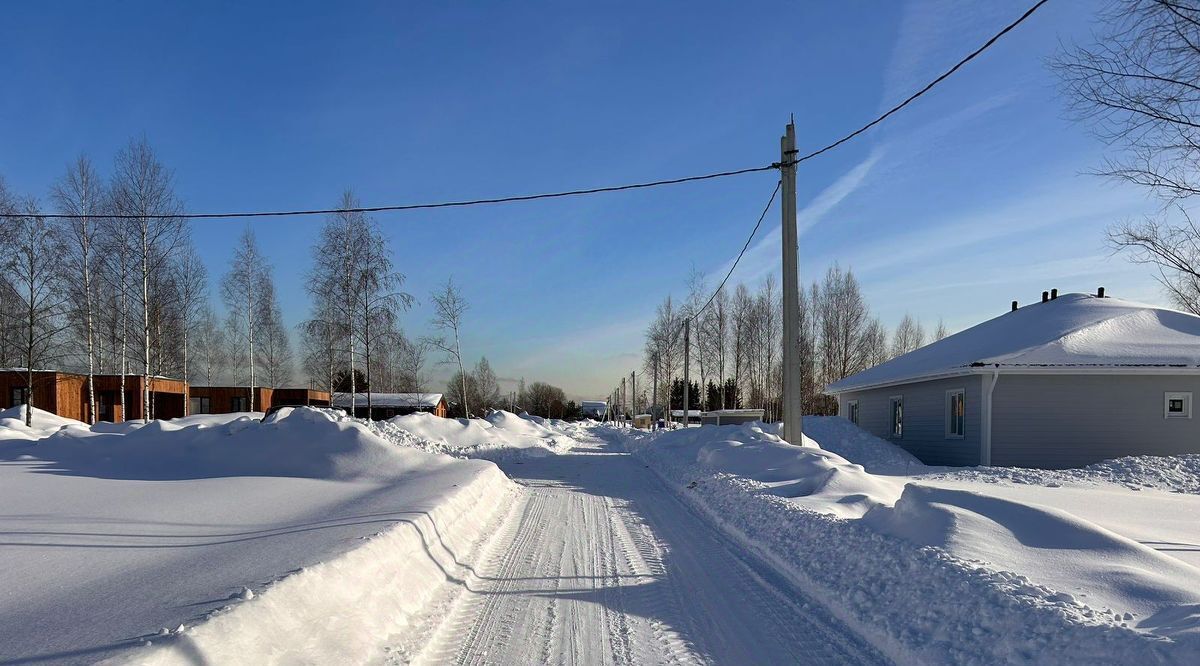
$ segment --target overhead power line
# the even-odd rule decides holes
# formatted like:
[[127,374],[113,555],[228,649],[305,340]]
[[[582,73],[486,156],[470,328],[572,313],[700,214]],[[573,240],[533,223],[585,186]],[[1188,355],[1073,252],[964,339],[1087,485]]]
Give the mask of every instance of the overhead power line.
[[158,218],[191,219],[242,218],[298,216],[349,213],[368,213],[463,207],[569,197],[601,193],[640,189],[727,177],[772,170],[780,167],[776,162],[768,165],[648,182],[546,193],[457,201],[347,208],[215,213],[142,214],[40,214],[36,217],[67,219],[102,218],[115,219],[153,219]]
[[727,273],[704,305],[695,312],[690,315],[693,318],[699,317],[711,304],[717,295],[725,285],[745,253],[770,209],[781,187],[781,183],[777,181],[776,185],[768,201],[761,214],[746,240],[744,244]]
[[901,102],[867,124],[837,140],[817,150],[797,158],[795,164],[814,158],[843,144],[862,134],[902,109],[929,91],[993,45],[1006,34],[1022,23],[1049,0],[1040,0],[1014,21],[1006,26],[978,48],[959,61],[939,76]]
[[[61,219],[154,219],[161,218],[184,219],[224,219],[322,215],[327,214],[389,212],[465,207],[561,198],[648,188],[729,177],[778,169],[784,165],[777,162],[767,165],[647,182],[546,193],[427,203],[389,205],[368,207],[207,213],[93,214],[44,213],[34,217]],[[845,144],[879,124],[931,90],[981,54],[1031,16],[1050,0],[1039,0],[1014,21],[1010,23],[980,46],[922,88],[865,125],[823,147],[796,158],[792,165],[806,161]]]

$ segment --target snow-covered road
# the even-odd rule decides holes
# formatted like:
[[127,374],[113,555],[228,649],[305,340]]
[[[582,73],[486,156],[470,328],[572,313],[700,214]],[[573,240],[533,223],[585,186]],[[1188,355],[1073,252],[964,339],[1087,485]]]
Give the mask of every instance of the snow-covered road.
[[879,663],[885,661],[872,647],[765,566],[736,551],[727,540],[681,502],[651,471],[622,451],[619,443],[593,442],[568,454],[506,462],[503,470],[526,489],[461,585],[465,587],[417,660],[426,663],[493,664],[540,663],[728,663],[732,664],[829,663]]

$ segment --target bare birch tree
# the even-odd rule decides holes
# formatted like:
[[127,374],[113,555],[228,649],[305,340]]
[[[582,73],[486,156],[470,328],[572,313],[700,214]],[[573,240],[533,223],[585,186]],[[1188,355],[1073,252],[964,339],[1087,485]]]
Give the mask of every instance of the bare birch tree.
[[1139,221],[1127,221],[1109,228],[1109,242],[1114,249],[1128,251],[1135,262],[1153,265],[1169,297],[1181,308],[1200,315],[1200,230],[1189,215],[1188,207],[1200,193],[1200,73],[1200,4],[1192,0],[1117,0],[1101,13],[1094,45],[1069,47],[1053,62],[1077,119],[1089,123],[1097,135],[1115,150],[1096,174],[1143,187],[1164,201],[1164,211]]
[[[23,201],[9,203],[7,213],[0,218],[3,222],[2,236],[6,239],[7,251],[4,256],[4,273],[19,301],[21,335],[17,337],[19,354],[24,364],[25,382],[25,425],[31,426],[35,395],[35,370],[50,369],[62,358],[62,336],[67,327],[68,299],[63,289],[59,259],[62,249],[58,242],[61,237],[50,220],[40,216],[37,201],[31,198]],[[7,196],[0,182],[0,207]]]
[[893,357],[900,356],[924,346],[925,342],[925,332],[920,322],[906,312],[894,333],[893,338],[892,353]]
[[88,158],[81,156],[67,168],[66,173],[52,186],[51,197],[58,212],[89,217],[65,220],[56,227],[60,235],[59,246],[63,251],[61,268],[64,273],[64,284],[69,288],[72,317],[81,327],[87,373],[87,385],[88,423],[95,424],[97,419],[97,406],[94,382],[96,370],[96,348],[95,272],[98,261],[96,255],[99,218],[89,216],[102,214],[107,200],[106,187]]
[[177,216],[182,210],[182,205],[174,192],[171,173],[157,158],[148,142],[144,139],[131,141],[117,156],[111,192],[113,213],[134,217],[122,220],[124,224],[131,226],[136,237],[137,270],[140,278],[140,290],[134,292],[141,312],[141,339],[143,387],[142,404],[144,418],[150,418],[152,385],[151,362],[152,347],[151,300],[151,281],[173,256],[174,247],[184,227],[183,220]]
[[264,301],[264,285],[270,282],[269,269],[266,260],[259,250],[252,230],[248,226],[241,235],[228,271],[222,280],[221,295],[228,312],[227,329],[234,338],[233,342],[240,345],[245,355],[245,370],[248,374],[249,411],[255,411],[255,397],[257,382],[256,342],[263,328],[262,316]]
[[468,402],[467,377],[464,367],[461,350],[461,329],[464,314],[468,308],[468,304],[454,284],[451,278],[441,290],[433,292],[430,297],[434,307],[434,315],[431,323],[434,328],[441,331],[440,335],[424,337],[424,341],[431,347],[445,353],[444,363],[456,363],[462,386],[463,412],[466,418],[471,418],[471,413]]

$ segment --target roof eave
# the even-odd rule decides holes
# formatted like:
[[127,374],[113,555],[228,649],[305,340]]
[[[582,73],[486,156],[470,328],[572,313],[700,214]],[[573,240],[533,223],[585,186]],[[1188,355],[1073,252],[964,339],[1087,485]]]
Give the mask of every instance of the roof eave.
[[824,388],[824,394],[833,396],[845,393],[863,391],[917,383],[972,374],[1054,375],[1200,375],[1200,366],[1162,364],[1146,365],[1017,365],[981,364],[951,370],[912,376],[905,378],[834,388],[830,385]]

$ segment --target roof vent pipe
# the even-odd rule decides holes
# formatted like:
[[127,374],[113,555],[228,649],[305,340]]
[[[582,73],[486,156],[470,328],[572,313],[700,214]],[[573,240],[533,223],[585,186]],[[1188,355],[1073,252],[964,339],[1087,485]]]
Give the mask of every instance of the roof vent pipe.
[[1097,297],[1100,298],[1104,298],[1105,296],[1105,289],[1103,286],[1099,286],[1097,290]]
[[1018,308],[1018,301],[1014,300],[1011,303],[1011,310],[1015,312]]
[[1052,300],[1057,298],[1058,296],[1058,291],[1055,287],[1054,289],[1051,289],[1050,296]]
[[1047,291],[1043,291],[1042,294],[1042,302],[1044,303],[1048,301],[1049,299],[1049,292]]

